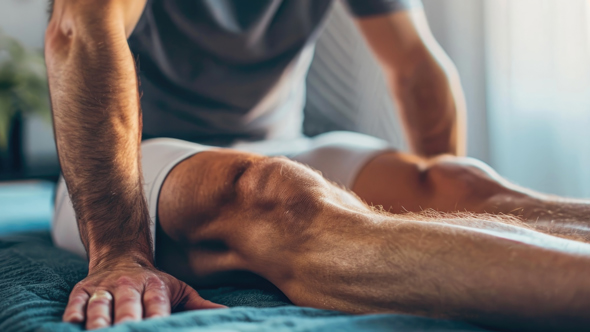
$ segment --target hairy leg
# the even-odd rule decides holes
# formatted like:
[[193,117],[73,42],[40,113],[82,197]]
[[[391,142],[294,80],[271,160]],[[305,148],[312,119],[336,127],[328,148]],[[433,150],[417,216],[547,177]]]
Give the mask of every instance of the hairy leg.
[[430,159],[424,159],[417,156],[396,152],[387,152],[371,160],[360,172],[352,189],[358,196],[369,204],[383,206],[384,209],[393,213],[414,212],[430,209],[446,212],[468,211],[477,213],[510,214],[521,218],[532,226],[540,230],[558,234],[579,240],[590,241],[590,201],[569,199],[543,194],[517,186],[504,179],[487,165],[474,159],[449,156],[443,156]]
[[590,309],[590,245],[544,234],[528,228],[515,219],[486,215],[444,214],[431,213],[395,215],[373,210],[345,191],[330,184],[316,173],[299,164],[286,160],[224,150],[200,153],[176,166],[164,183],[159,201],[159,233],[157,243],[157,263],[168,272],[193,284],[227,271],[249,271],[270,281],[285,293],[294,304],[357,313],[394,312],[460,319],[495,327],[533,330],[574,328],[590,323],[587,313]]

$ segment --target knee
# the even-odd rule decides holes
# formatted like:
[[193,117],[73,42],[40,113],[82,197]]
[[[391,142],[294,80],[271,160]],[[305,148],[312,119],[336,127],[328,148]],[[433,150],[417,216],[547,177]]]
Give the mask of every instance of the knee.
[[237,227],[249,233],[249,238],[260,238],[253,235],[260,233],[278,235],[284,241],[286,236],[308,233],[311,224],[318,220],[326,205],[324,198],[333,194],[330,185],[322,176],[302,165],[284,158],[274,158],[232,151],[202,152],[180,164],[170,173],[162,189],[158,211],[161,226],[164,232],[179,239],[190,237],[191,241],[208,237],[215,237],[224,232],[236,233]]
[[176,165],[168,175],[165,180],[160,191],[158,206],[158,218],[164,231],[169,234],[175,233],[177,238],[183,237],[189,229],[198,227],[200,231],[205,226],[223,217],[223,214],[236,208],[240,197],[236,190],[236,185],[247,171],[263,157],[234,151],[221,150],[202,152],[197,154]]
[[243,173],[235,184],[235,190],[241,201],[257,213],[274,214],[280,214],[281,218],[290,218],[311,219],[318,214],[321,207],[321,199],[328,191],[328,184],[319,174],[300,164],[284,158],[268,157],[252,163]]
[[436,196],[444,196],[459,201],[474,199],[484,199],[492,196],[502,189],[504,180],[490,167],[481,161],[471,158],[448,156],[441,156],[432,159],[427,162],[427,166],[424,171],[427,184]]

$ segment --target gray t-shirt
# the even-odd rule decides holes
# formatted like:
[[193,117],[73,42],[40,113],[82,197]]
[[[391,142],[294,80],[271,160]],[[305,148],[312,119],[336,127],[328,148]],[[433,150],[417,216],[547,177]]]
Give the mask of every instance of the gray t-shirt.
[[[334,0],[149,0],[146,8],[129,41],[130,47],[139,63],[142,95],[143,123],[143,138],[170,137],[206,144],[227,145],[239,140],[254,140],[299,137],[301,133],[305,95],[305,77],[313,56],[314,45],[320,27]],[[362,16],[379,15],[420,5],[419,0],[346,0],[353,15]]]

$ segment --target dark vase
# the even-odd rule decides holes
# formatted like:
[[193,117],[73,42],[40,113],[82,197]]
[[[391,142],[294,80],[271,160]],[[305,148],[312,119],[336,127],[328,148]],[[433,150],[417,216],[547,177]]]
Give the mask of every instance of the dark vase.
[[23,137],[23,124],[24,120],[22,112],[16,112],[11,119],[9,128],[8,143],[7,149],[0,154],[0,178],[7,180],[18,178],[22,176],[24,169]]

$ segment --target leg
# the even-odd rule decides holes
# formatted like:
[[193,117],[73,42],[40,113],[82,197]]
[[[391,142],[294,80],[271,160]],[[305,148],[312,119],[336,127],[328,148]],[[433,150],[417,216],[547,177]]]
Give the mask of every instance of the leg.
[[586,201],[560,198],[535,192],[515,185],[504,179],[488,166],[474,159],[448,156],[443,156],[427,160],[413,155],[395,152],[385,152],[367,163],[359,173],[352,189],[362,199],[370,204],[379,205],[394,213],[417,212],[426,209],[433,209],[445,212],[466,211],[478,213],[510,214],[523,218],[536,228],[587,241],[590,240],[590,202]]
[[[590,273],[590,245],[547,235],[522,227],[519,221],[487,215],[392,215],[374,211],[346,192],[330,184],[316,173],[301,165],[284,159],[269,158],[226,150],[200,153],[177,165],[165,181],[160,194],[159,207],[160,238],[166,238],[165,242],[158,242],[158,261],[164,269],[196,283],[204,277],[227,271],[249,271],[265,278],[281,289],[295,304],[357,313],[396,312],[462,319],[491,326],[518,329],[526,327],[536,330],[557,328],[566,329],[590,323],[587,313],[590,308],[590,282],[586,276]],[[166,250],[180,252],[186,268],[170,263]]]

